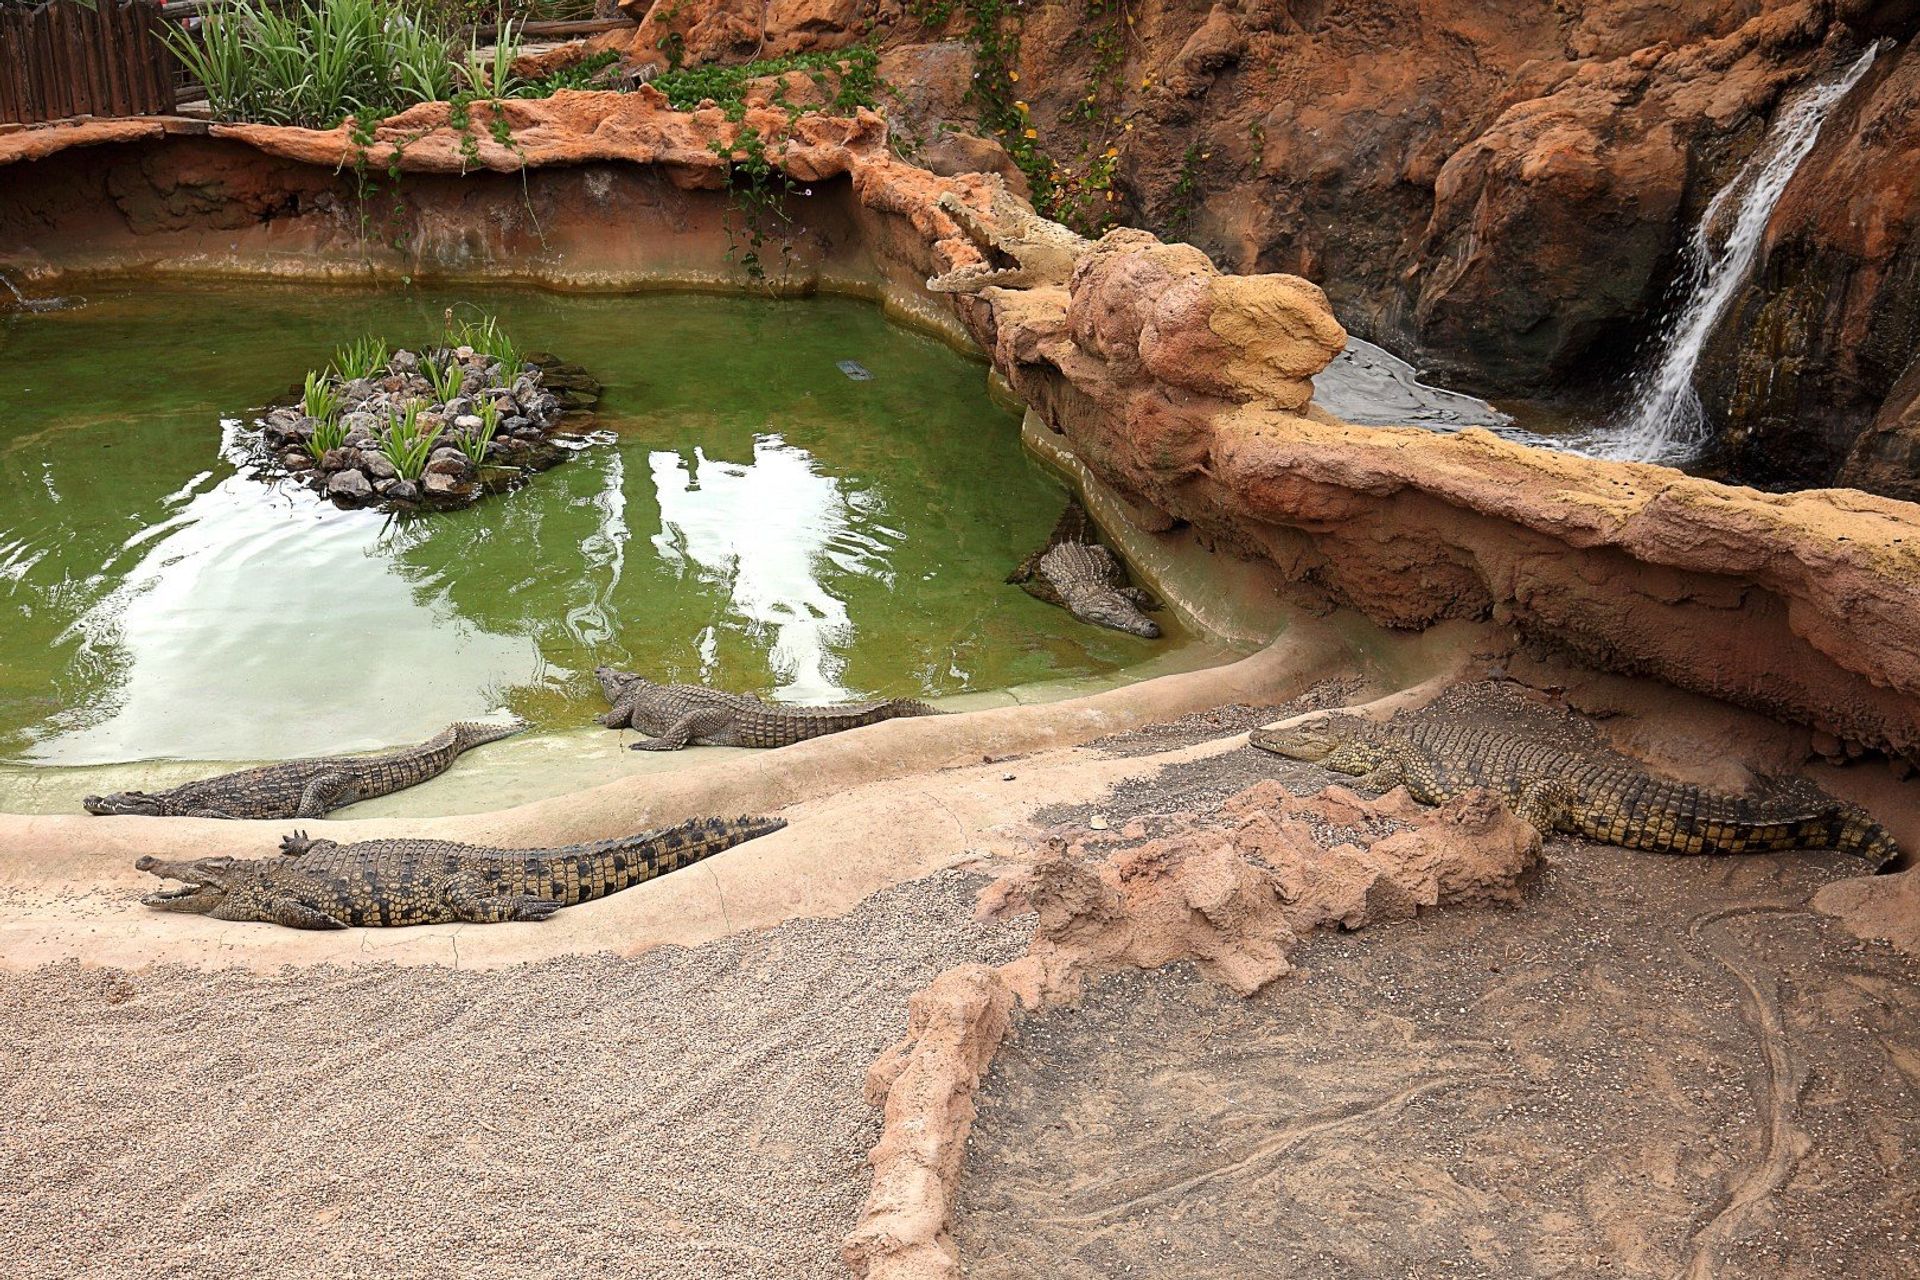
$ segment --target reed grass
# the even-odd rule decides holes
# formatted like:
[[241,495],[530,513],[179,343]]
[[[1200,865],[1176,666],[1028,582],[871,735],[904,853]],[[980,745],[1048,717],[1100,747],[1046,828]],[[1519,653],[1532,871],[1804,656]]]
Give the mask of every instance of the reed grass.
[[403,413],[391,418],[381,444],[381,451],[393,465],[398,476],[411,482],[421,478],[439,435],[439,428],[422,426],[419,404],[409,404]]
[[254,0],[223,0],[204,11],[197,31],[169,30],[166,40],[187,71],[205,87],[212,112],[219,119],[331,128],[350,117],[374,121],[420,102],[450,100],[458,89],[463,50],[458,39],[398,0],[311,0],[279,10]]

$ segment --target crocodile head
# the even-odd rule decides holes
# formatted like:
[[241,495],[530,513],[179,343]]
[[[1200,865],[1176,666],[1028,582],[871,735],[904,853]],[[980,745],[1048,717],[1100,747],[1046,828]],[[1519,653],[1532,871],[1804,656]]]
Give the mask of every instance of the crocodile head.
[[629,673],[623,672],[609,666],[602,665],[595,668],[594,674],[608,700],[617,703],[622,695],[636,684],[646,684],[642,677]]
[[1068,601],[1069,612],[1083,621],[1149,639],[1158,638],[1162,631],[1135,603],[1117,591],[1101,591],[1081,595]]
[[143,904],[158,910],[211,915],[223,919],[251,919],[256,917],[246,909],[254,889],[262,883],[260,864],[253,860],[238,860],[224,856],[174,862],[143,855],[135,864],[136,869],[149,872],[164,879],[180,881],[184,887],[157,891],[142,898]]
[[82,803],[88,813],[97,816],[166,816],[166,810],[163,802],[160,798],[141,791],[128,791],[102,795],[87,795]]
[[1253,745],[1291,759],[1319,764],[1332,771],[1363,776],[1380,763],[1382,750],[1369,723],[1353,715],[1327,715],[1274,729],[1255,730],[1250,739]]

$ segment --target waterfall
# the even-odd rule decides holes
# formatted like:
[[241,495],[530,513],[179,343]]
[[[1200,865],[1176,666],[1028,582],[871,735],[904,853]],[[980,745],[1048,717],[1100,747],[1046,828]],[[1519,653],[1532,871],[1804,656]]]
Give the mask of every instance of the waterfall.
[[[1682,463],[1692,456],[1708,436],[1708,421],[1693,382],[1702,351],[1754,264],[1771,214],[1803,159],[1810,153],[1827,116],[1868,71],[1879,49],[1875,42],[1838,79],[1803,92],[1780,115],[1760,148],[1738,174],[1709,204],[1683,253],[1684,300],[1662,331],[1654,362],[1633,377],[1633,396],[1616,427],[1591,449],[1598,455],[1622,460]],[[1737,200],[1723,245],[1714,248],[1714,231]]]

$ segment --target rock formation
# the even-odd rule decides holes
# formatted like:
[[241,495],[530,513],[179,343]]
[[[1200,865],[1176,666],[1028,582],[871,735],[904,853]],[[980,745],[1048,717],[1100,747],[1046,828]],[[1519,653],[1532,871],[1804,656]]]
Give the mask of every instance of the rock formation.
[[1373,802],[1337,786],[1303,798],[1269,780],[1233,796],[1214,817],[1173,819],[1154,831],[1138,820],[1106,840],[1054,838],[1032,870],[989,886],[981,905],[988,916],[1033,912],[1038,920],[1028,955],[996,968],[976,964],[949,970],[912,999],[906,1036],[874,1062],[865,1096],[886,1114],[881,1136],[870,1155],[875,1177],[864,1215],[842,1251],[852,1272],[869,1280],[951,1280],[961,1272],[947,1228],[974,1112],[973,1097],[1011,1023],[1016,1000],[1028,1009],[1076,1000],[1088,978],[1126,968],[1155,968],[1184,961],[1245,996],[1290,972],[1289,953],[1318,930],[1350,930],[1410,918],[1426,907],[1517,902],[1522,878],[1540,858],[1540,837],[1489,793],[1475,791],[1435,811],[1422,808],[1400,790]]
[[665,66],[665,39],[688,61],[735,60],[879,39],[895,125],[940,173],[1014,168],[994,143],[991,105],[1034,131],[1026,167],[1056,211],[1091,233],[1117,220],[1194,242],[1232,272],[1292,271],[1322,283],[1345,324],[1470,390],[1579,395],[1584,408],[1622,383],[1638,343],[1652,333],[1681,248],[1704,207],[1762,141],[1773,113],[1799,87],[1834,74],[1870,39],[1897,39],[1840,114],[1777,208],[1763,265],[1710,355],[1701,380],[1732,476],[1799,485],[1843,481],[1906,497],[1917,484],[1902,444],[1858,440],[1919,349],[1920,197],[1912,180],[1920,5],[1911,0],[1797,0],[1652,6],[1620,0],[1568,7],[1441,4],[1281,5],[1259,0],[1142,8],[1096,0],[1009,7],[990,50],[974,28],[987,6],[791,0],[767,8],[734,0],[624,0],[642,26],[604,39],[635,62]]

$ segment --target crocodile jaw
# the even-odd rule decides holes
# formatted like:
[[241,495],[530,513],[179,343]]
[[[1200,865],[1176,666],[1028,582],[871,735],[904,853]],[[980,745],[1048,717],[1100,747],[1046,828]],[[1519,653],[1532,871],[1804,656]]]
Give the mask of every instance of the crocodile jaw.
[[105,796],[93,795],[85,796],[83,806],[89,814],[96,816],[165,816],[161,801],[141,791],[113,793]]
[[146,871],[162,878],[181,881],[184,887],[159,890],[140,899],[144,905],[157,910],[210,915],[225,902],[228,889],[222,874],[233,862],[226,857],[180,862],[167,861],[144,855],[134,864],[137,870]]
[[1085,622],[1149,639],[1160,638],[1161,628],[1130,601],[1113,592],[1069,601],[1069,612]]

